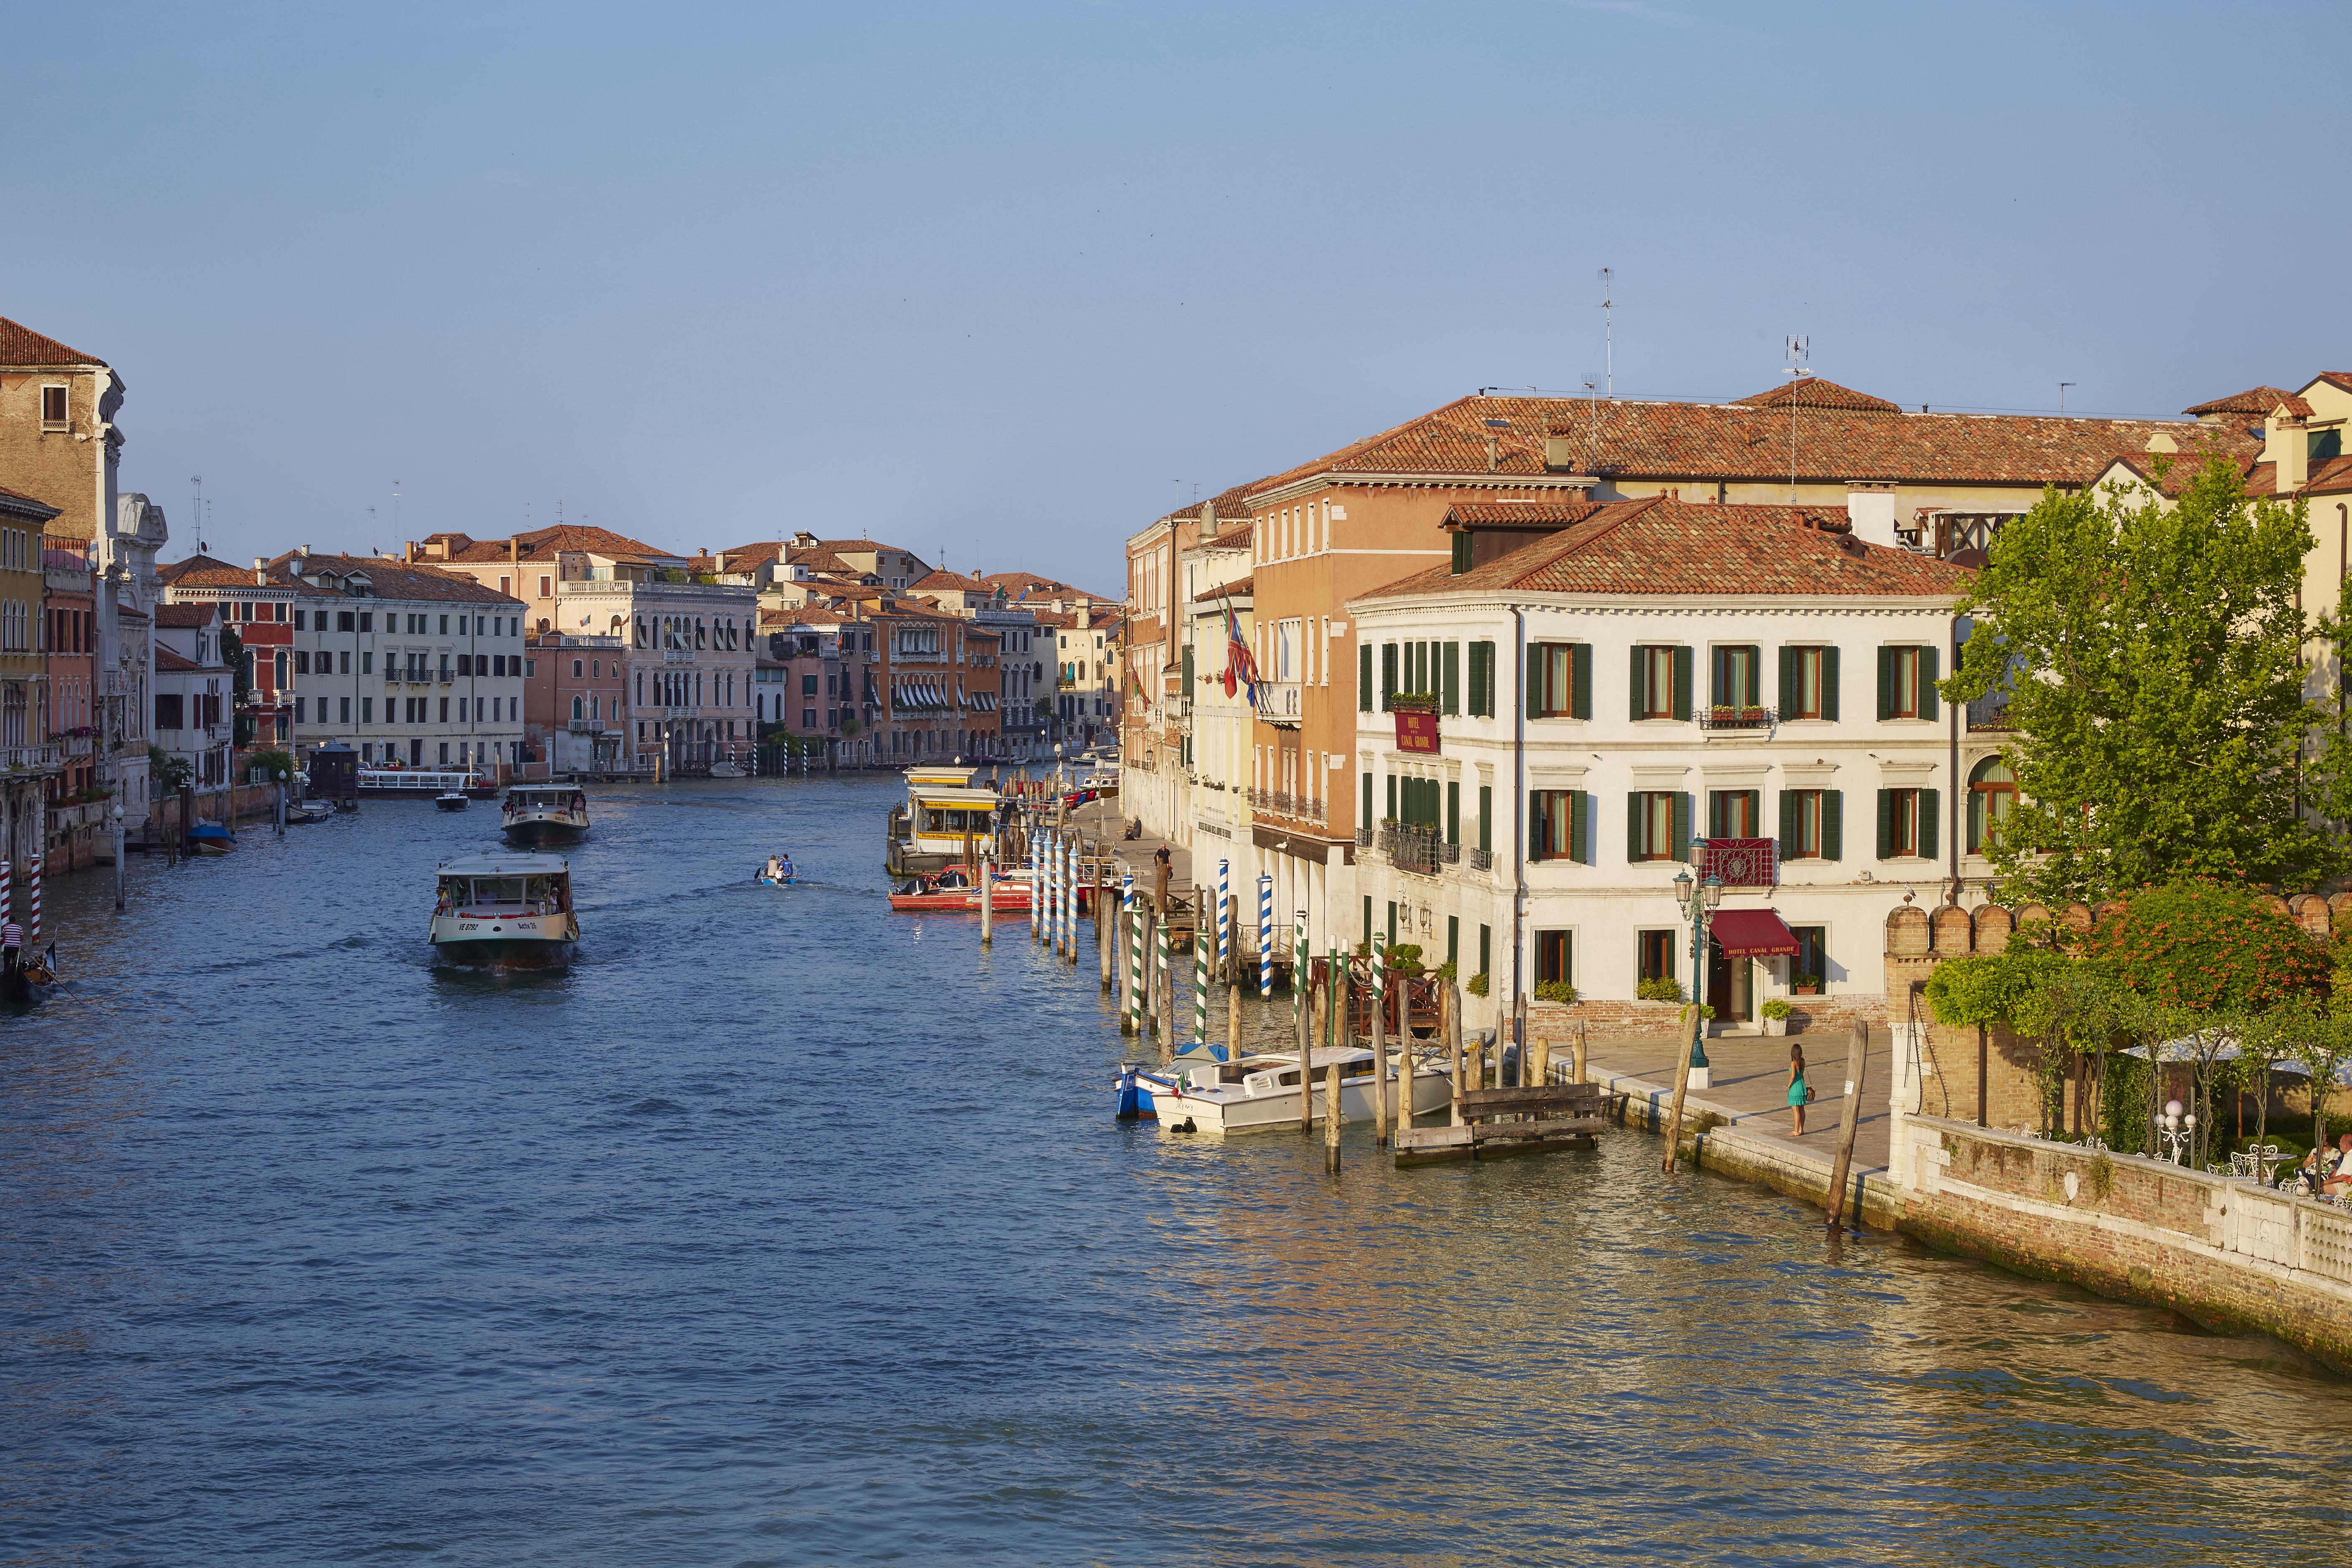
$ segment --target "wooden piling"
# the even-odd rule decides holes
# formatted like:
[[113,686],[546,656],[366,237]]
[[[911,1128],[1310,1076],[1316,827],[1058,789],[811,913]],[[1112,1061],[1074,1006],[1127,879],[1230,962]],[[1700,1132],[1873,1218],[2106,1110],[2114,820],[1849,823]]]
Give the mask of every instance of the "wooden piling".
[[1549,1037],[1535,1040],[1531,1078],[1527,1070],[1523,1054],[1522,1087],[1542,1088],[1549,1085],[1551,1046]]
[[[1370,990],[1370,1045],[1373,1055],[1372,1091],[1376,1149],[1389,1146],[1385,1002],[1382,959],[1376,946],[1371,959],[1372,973]],[[1342,1016],[1351,1016],[1350,1013],[1343,1010]]]
[[985,949],[992,945],[993,914],[992,861],[985,858],[981,862],[981,945]]
[[1578,1022],[1573,1045],[1573,1081],[1580,1084],[1587,1081],[1589,1060],[1588,1041],[1586,1026],[1581,1022]]
[[1442,1026],[1451,1062],[1451,1126],[1464,1126],[1465,1066],[1459,986],[1449,981],[1441,994],[1443,1012]]
[[1300,1099],[1299,1130],[1303,1135],[1311,1131],[1312,1117],[1311,1097],[1312,1093],[1311,1043],[1314,1038],[1313,1014],[1315,1003],[1309,979],[1311,965],[1302,948],[1294,946],[1292,984],[1298,1001],[1296,1015],[1301,1094]]
[[1240,1000],[1241,988],[1238,983],[1229,983],[1227,986],[1227,1045],[1230,1057],[1237,1062],[1243,1054]]
[[1827,1207],[1827,1226],[1832,1229],[1839,1228],[1843,1221],[1847,1184],[1858,1122],[1866,1061],[1868,1036],[1866,1024],[1856,1018],[1851,1031],[1845,1088],[1837,1149],[1833,1162]]
[[1243,966],[1240,955],[1240,900],[1238,895],[1229,895],[1226,900],[1227,912],[1225,955],[1227,962],[1229,982],[1236,987],[1243,983]]
[[1666,1133],[1666,1148],[1662,1169],[1669,1173],[1675,1170],[1677,1159],[1679,1137],[1690,1069],[1690,1058],[1703,1021],[1696,1005],[1685,1004],[1680,1017],[1681,1042],[1674,1075],[1672,1099]]
[[1106,857],[1097,861],[1095,876],[1093,900],[1096,936],[1100,971],[1100,990],[1107,994],[1112,993],[1115,972],[1115,933],[1118,921],[1109,912],[1108,880]]
[[1324,1145],[1327,1173],[1336,1174],[1339,1172],[1341,1112],[1340,1106],[1341,1080],[1339,1062],[1335,1056],[1326,1067],[1324,1092],[1326,1121]]

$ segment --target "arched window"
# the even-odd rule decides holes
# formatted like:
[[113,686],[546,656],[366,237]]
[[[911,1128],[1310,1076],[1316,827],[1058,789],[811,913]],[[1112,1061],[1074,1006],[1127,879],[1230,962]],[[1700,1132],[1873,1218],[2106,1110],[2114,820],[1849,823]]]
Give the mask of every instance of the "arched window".
[[575,679],[583,677],[583,660],[580,658],[572,659],[572,675]]
[[1981,761],[1970,773],[1968,827],[1968,848],[1969,853],[1980,853],[1990,844],[1999,843],[2006,822],[2015,805],[2018,793],[2014,775],[2000,756],[1995,754]]
[[576,693],[572,700],[572,710],[571,716],[573,721],[580,721],[585,718],[583,697]]

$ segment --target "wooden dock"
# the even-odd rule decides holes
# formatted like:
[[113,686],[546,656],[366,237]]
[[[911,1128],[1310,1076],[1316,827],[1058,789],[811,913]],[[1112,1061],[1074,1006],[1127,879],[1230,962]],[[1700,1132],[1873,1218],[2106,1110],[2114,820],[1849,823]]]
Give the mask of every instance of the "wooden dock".
[[1461,1125],[1398,1129],[1395,1163],[1399,1167],[1463,1160],[1488,1160],[1573,1148],[1591,1149],[1608,1121],[1601,1113],[1601,1088],[1594,1083],[1570,1083],[1540,1087],[1465,1089],[1458,1100]]

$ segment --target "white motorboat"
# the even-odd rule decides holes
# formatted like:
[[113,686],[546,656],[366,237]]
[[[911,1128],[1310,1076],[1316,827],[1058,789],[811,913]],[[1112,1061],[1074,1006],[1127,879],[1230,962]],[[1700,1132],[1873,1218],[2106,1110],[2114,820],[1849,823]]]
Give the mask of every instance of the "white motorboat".
[[549,967],[569,962],[579,935],[567,860],[551,856],[490,853],[461,857],[440,863],[438,890],[429,934],[436,960],[452,963],[504,967]]
[[[1235,1133],[1297,1128],[1299,1113],[1297,1053],[1250,1054],[1232,1062],[1192,1059],[1155,1068],[1124,1067],[1116,1084],[1120,1119],[1156,1119],[1163,1125],[1203,1132]],[[1316,1049],[1311,1055],[1314,1072],[1309,1116],[1318,1122],[1324,1115],[1324,1077],[1331,1062],[1341,1068],[1340,1102],[1343,1121],[1372,1120],[1372,1051],[1367,1047]],[[1433,1056],[1415,1058],[1412,1100],[1414,1116],[1446,1108],[1451,1102],[1451,1074],[1444,1062]]]
[[574,843],[585,838],[591,827],[584,793],[571,785],[517,785],[509,789],[501,808],[501,830],[509,842],[528,848],[551,843]]

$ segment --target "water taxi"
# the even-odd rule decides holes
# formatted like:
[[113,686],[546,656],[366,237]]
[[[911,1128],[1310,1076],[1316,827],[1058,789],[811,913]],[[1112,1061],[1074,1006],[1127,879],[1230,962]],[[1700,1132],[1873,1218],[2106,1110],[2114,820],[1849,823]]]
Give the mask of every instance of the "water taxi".
[[[966,875],[960,867],[951,867],[937,875],[909,879],[888,895],[891,909],[902,911],[978,912],[982,899],[975,879]],[[1026,912],[1032,903],[1032,879],[1025,868],[999,873],[990,891],[990,909],[995,912]]]
[[1001,798],[997,791],[978,782],[979,769],[956,766],[911,769],[908,772],[908,799],[890,811],[886,837],[886,868],[893,878],[910,879],[939,873],[951,865],[971,864],[996,854],[996,818]]
[[527,847],[579,842],[587,837],[590,826],[584,794],[573,786],[519,785],[509,787],[501,807],[501,830],[510,843]]
[[[1125,1065],[1115,1081],[1120,1120],[1151,1120],[1201,1132],[1235,1133],[1297,1128],[1298,1121],[1298,1058],[1296,1053],[1249,1054],[1233,1061],[1194,1060],[1150,1068]],[[1314,1075],[1310,1112],[1315,1122],[1323,1120],[1324,1074],[1336,1060],[1341,1068],[1340,1100],[1343,1121],[1372,1120],[1372,1053],[1368,1047],[1319,1048],[1311,1053]],[[1444,1109],[1451,1104],[1450,1071],[1441,1058],[1415,1057],[1412,1100],[1414,1116]]]
[[568,861],[557,857],[490,853],[463,857],[441,862],[430,937],[436,960],[450,963],[507,967],[553,966],[569,962],[578,937]]

